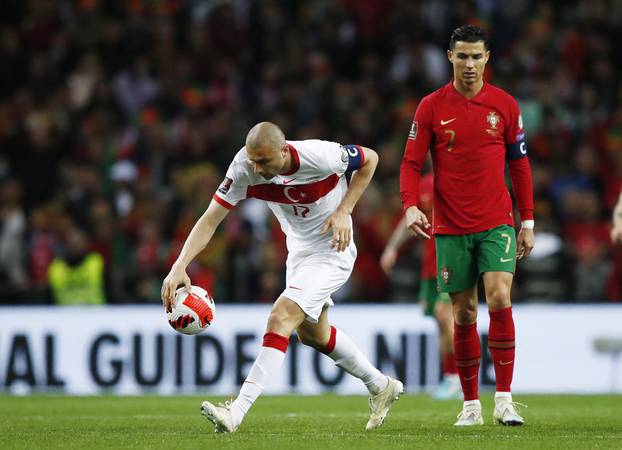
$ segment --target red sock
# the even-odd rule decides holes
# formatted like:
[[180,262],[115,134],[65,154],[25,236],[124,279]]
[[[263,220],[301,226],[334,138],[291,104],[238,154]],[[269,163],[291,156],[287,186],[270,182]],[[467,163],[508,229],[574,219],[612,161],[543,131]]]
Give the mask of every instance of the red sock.
[[489,312],[490,318],[490,323],[488,341],[488,346],[493,360],[496,378],[496,392],[510,392],[510,388],[513,376],[513,372],[515,355],[515,330],[512,315],[512,307]]
[[481,347],[479,337],[477,333],[477,324],[461,325],[454,323],[454,347],[456,366],[460,379],[465,401],[474,400],[478,399],[478,374],[480,365],[481,351]]
[[443,374],[452,375],[454,375],[458,373],[457,371],[455,357],[454,353],[449,353],[444,356],[443,363]]

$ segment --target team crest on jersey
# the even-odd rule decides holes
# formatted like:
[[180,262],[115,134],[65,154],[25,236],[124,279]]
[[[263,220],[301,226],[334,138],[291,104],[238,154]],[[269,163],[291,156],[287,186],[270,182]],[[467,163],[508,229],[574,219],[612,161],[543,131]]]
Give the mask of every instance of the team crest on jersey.
[[494,111],[490,111],[492,112],[489,112],[486,119],[488,124],[491,126],[486,131],[486,132],[491,135],[496,135],[498,130],[497,131],[497,126],[499,123],[499,117]]
[[227,194],[230,189],[231,186],[233,181],[231,178],[225,177],[225,178],[221,184],[218,189],[218,193],[219,192],[223,194]]
[[418,125],[417,121],[413,121],[409,133],[408,138],[413,140],[416,139],[418,130]]
[[453,272],[449,267],[445,266],[446,267],[441,268],[440,274],[444,285],[448,285],[450,281],[453,274]]

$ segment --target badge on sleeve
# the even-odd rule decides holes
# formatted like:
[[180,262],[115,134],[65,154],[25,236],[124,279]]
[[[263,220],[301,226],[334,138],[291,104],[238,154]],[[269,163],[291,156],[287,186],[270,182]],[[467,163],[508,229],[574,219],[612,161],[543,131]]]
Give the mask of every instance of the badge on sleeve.
[[221,184],[218,189],[218,192],[225,194],[229,191],[233,181],[231,178],[225,177],[225,178]]
[[417,121],[413,121],[411,127],[408,137],[410,139],[416,139],[417,134],[418,130],[418,125]]

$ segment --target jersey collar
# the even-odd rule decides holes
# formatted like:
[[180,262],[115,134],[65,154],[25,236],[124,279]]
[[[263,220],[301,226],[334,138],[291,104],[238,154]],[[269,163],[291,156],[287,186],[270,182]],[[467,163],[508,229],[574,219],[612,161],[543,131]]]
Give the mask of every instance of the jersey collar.
[[292,145],[288,143],[287,145],[288,145],[292,158],[292,169],[289,171],[285,173],[280,173],[279,175],[283,176],[287,176],[291,175],[295,173],[299,170],[300,166],[300,159],[297,151]]
[[482,88],[473,98],[469,99],[462,94],[455,88],[453,79],[449,82],[448,86],[451,92],[456,96],[466,101],[473,101],[479,103],[484,99],[487,93],[488,89],[488,83],[484,80]]

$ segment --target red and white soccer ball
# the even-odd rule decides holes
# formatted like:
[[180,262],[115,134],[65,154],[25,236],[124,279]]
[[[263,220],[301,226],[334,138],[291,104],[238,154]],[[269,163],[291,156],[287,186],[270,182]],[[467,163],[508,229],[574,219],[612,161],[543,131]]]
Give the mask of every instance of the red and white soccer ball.
[[201,333],[210,326],[214,319],[215,307],[214,301],[206,290],[200,287],[192,285],[189,294],[183,287],[176,290],[176,303],[171,312],[167,313],[168,321],[171,326],[179,333],[189,335],[195,335]]

